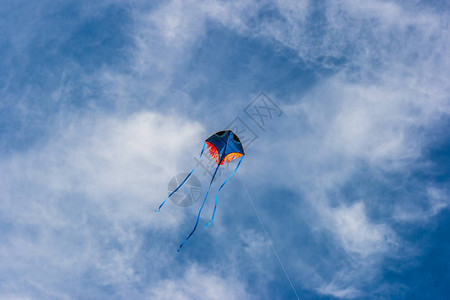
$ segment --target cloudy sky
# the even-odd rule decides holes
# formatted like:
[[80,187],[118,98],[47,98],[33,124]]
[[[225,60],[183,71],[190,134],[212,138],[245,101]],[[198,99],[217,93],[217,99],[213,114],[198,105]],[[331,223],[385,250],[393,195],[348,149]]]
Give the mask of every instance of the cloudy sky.
[[[447,0],[353,1],[112,1],[1,1],[0,13],[0,299],[298,299],[341,299],[382,298],[415,299],[444,299],[450,291],[450,79],[450,7]],[[252,138],[240,169],[221,192],[214,224],[205,229],[213,210],[214,192],[210,193],[198,229],[179,254],[176,250],[194,225],[200,202],[184,209],[168,201],[159,214],[153,211],[167,195],[167,185],[174,175],[192,169],[206,137],[238,122]],[[209,178],[205,168],[196,173],[205,193]],[[218,176],[222,181],[232,170],[233,164]],[[280,109],[267,110],[261,103],[265,102]],[[211,188],[218,190],[219,180]]]

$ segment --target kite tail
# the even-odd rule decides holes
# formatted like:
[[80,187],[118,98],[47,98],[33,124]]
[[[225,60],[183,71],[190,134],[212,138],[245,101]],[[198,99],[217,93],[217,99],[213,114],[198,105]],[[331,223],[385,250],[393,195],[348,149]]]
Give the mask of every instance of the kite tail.
[[223,187],[227,182],[234,174],[238,169],[241,163],[244,156],[242,156],[237,165],[235,169],[231,175],[224,181],[218,190],[216,194],[215,204],[211,220],[209,223],[205,224],[205,228],[209,225],[211,225],[214,219],[215,214],[217,205],[218,197],[219,193]]
[[[170,193],[168,197],[164,200],[158,208],[159,209],[155,209],[155,212],[159,212],[161,208],[165,203],[172,195],[178,191],[191,175],[194,171],[196,167],[194,167],[190,173],[187,176],[175,190]],[[199,158],[201,158],[205,148],[206,142],[205,142],[202,148]]]
[[185,244],[195,231],[198,225],[200,216],[204,205],[206,201],[210,188],[213,182],[217,172],[220,166],[220,164],[218,164],[217,168],[216,168],[211,180],[210,184],[207,191],[203,202],[199,211],[197,219],[195,225],[193,229],[186,239],[181,243],[178,250],[176,251],[180,252],[180,251],[184,244]]

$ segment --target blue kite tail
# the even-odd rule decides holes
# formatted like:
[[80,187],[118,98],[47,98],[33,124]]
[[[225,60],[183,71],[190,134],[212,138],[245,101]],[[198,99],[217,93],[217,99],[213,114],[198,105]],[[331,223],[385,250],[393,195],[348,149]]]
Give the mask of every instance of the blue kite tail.
[[219,193],[223,187],[227,182],[234,174],[238,169],[241,163],[244,156],[242,156],[237,165],[235,169],[231,175],[224,181],[218,190],[216,194],[215,204],[211,220],[209,223],[205,224],[205,228],[209,225],[211,225],[214,219],[215,214],[217,205],[218,197]]
[[204,199],[200,209],[198,215],[195,225],[193,229],[186,239],[181,243],[178,250],[176,251],[180,252],[180,251],[184,244],[185,244],[195,231],[199,222],[199,220],[203,207],[205,203],[211,186],[213,182],[220,165],[219,163],[213,175],[207,191]]
[[[170,193],[168,197],[164,200],[158,208],[159,209],[155,209],[155,212],[159,212],[161,208],[165,203],[172,195],[178,191],[191,175],[194,171],[196,167],[194,167],[190,173],[187,176],[175,190]],[[199,159],[200,158],[201,158],[205,148],[206,142],[205,142],[203,146],[201,151]]]

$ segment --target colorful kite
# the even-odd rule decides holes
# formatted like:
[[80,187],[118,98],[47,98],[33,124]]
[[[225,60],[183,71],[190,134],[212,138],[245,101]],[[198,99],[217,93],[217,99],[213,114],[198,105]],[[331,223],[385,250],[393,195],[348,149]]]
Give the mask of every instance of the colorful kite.
[[[205,228],[213,222],[217,206],[218,194],[226,183],[237,170],[239,167],[245,154],[243,148],[242,144],[237,136],[230,130],[223,131],[220,131],[212,135],[206,139],[200,154],[200,158],[201,158],[206,145],[207,146],[210,154],[217,164],[204,199],[200,209],[198,215],[194,228],[184,241],[179,247],[178,251],[180,251],[183,246],[196,230],[199,221],[200,215],[207,198],[211,186],[220,166],[235,159],[240,158],[235,170],[233,172],[222,184],[219,188],[216,194],[215,204],[212,216],[211,221],[205,225]],[[174,191],[169,194],[169,195],[162,203],[156,211],[159,212],[161,208],[170,197],[179,190],[195,170],[195,167]]]

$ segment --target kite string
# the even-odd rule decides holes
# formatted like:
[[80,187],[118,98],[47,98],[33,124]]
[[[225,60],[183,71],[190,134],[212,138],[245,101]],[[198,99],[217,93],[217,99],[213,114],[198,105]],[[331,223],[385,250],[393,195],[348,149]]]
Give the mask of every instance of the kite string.
[[266,236],[270,243],[272,249],[286,277],[289,282],[290,285],[298,300],[300,300],[300,298],[288,274],[276,250],[270,237],[269,236],[265,226],[264,225],[252,200],[247,188],[242,180],[238,173],[239,180],[244,188],[248,197],[249,201],[250,202],[257,217],[261,226],[263,229]]
[[222,184],[218,190],[216,194],[215,203],[215,204],[211,220],[209,223],[205,224],[205,228],[213,222],[216,210],[218,199],[219,192],[220,192],[223,187],[231,177],[235,174],[239,167],[241,163],[244,156],[242,156],[237,165],[234,171]]
[[[155,212],[159,212],[161,208],[170,197],[179,190],[191,175],[194,171],[196,167],[194,167],[190,173],[187,176],[175,190],[170,193],[168,197],[164,200],[158,208],[159,209],[155,209]],[[205,148],[206,142],[203,145],[199,158],[199,159],[201,158]]]

